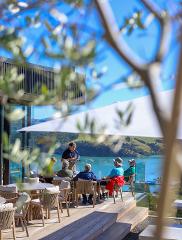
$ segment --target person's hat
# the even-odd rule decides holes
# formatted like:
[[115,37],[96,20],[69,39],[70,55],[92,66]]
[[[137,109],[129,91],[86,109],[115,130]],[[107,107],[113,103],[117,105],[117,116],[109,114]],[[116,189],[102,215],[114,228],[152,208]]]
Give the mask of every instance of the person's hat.
[[51,161],[57,162],[57,159],[55,157],[51,157]]
[[131,159],[127,162],[134,164],[136,164],[135,159]]
[[118,158],[113,159],[113,161],[118,163],[118,164],[122,165],[123,161],[120,157],[116,157]]

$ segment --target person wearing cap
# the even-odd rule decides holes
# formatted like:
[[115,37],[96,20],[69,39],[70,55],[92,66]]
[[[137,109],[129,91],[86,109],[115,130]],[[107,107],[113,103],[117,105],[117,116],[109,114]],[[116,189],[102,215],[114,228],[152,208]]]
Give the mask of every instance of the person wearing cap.
[[129,163],[129,168],[124,171],[124,178],[127,183],[129,181],[129,177],[134,175],[136,172],[136,163],[134,159],[132,159],[128,161]]
[[[86,164],[84,168],[84,171],[78,173],[73,179],[74,181],[78,181],[78,179],[89,180],[97,181],[97,179],[95,175],[91,170],[91,164]],[[83,199],[82,203],[85,205],[86,205],[88,201],[89,204],[93,204],[92,197],[93,199],[93,195],[91,193],[88,197],[88,200],[86,194],[82,194]]]
[[110,173],[106,178],[107,179],[119,176],[123,176],[124,172],[123,168],[122,167],[123,160],[119,157],[118,157],[114,159],[113,160],[114,164],[114,168],[112,169]]
[[110,174],[105,178],[111,180],[107,183],[106,188],[107,189],[109,190],[109,195],[112,195],[114,187],[115,184],[119,186],[120,187],[122,187],[124,184],[124,171],[122,166],[123,160],[119,157],[118,157],[113,160],[114,162],[114,167],[111,171]]
[[57,176],[62,177],[69,177],[70,179],[73,178],[73,171],[69,169],[69,162],[66,160],[64,160],[62,164],[62,168],[57,174]]

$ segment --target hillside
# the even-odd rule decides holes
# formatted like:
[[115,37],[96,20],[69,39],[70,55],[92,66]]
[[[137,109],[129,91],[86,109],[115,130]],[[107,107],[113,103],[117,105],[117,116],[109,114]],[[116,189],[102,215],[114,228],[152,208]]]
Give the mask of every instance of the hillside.
[[[77,147],[80,154],[84,156],[96,156],[100,157],[107,156],[118,156],[116,155],[122,156],[135,157],[140,156],[157,155],[162,154],[163,150],[163,145],[162,140],[153,138],[130,137],[126,137],[122,139],[122,144],[118,151],[114,151],[113,146],[115,144],[112,144],[108,142],[104,142],[99,144],[94,142],[90,140],[89,141],[86,135],[85,139],[81,138],[81,140],[78,134],[69,134],[63,133],[65,134],[46,134],[48,138],[52,139],[50,138],[56,137],[57,141],[62,145],[56,151],[57,154],[61,154],[65,149],[66,148],[69,141],[74,141],[77,143]],[[41,137],[45,138],[45,134],[40,134],[43,136],[42,137],[38,134],[32,133],[32,137],[36,143],[37,144],[42,148],[46,144],[42,143]]]
[[[158,155],[163,153],[163,143],[162,139],[151,138],[133,137],[121,137],[122,144],[118,151],[114,151],[114,146],[113,142],[105,141],[99,144],[92,140],[89,135],[83,135],[68,133],[38,133],[31,133],[29,143],[30,147],[38,146],[43,150],[41,151],[46,151],[45,142],[50,141],[54,139],[62,145],[56,151],[56,153],[61,154],[65,149],[70,141],[76,141],[78,149],[80,154],[84,156],[118,156],[116,155],[123,156],[134,157],[141,156],[154,155]],[[21,128],[20,121],[19,123],[13,124],[11,128],[11,142],[14,142],[15,138],[19,137],[20,138],[22,134],[15,131]],[[39,122],[39,120],[34,120],[31,124],[35,124]]]

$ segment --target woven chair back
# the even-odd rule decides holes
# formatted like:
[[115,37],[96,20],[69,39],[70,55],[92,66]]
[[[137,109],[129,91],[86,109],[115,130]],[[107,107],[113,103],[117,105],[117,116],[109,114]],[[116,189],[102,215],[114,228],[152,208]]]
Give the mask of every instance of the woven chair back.
[[40,201],[43,206],[47,208],[57,207],[58,199],[58,197],[59,193],[55,193],[43,192],[40,197]]
[[96,185],[97,183],[93,181],[89,180],[79,180],[77,181],[76,182],[76,190],[77,194],[94,194],[94,193],[96,190]]
[[10,209],[12,210],[8,210],[0,211],[0,230],[10,229],[12,228],[13,220],[14,222],[14,217],[15,209]]
[[71,191],[71,185],[69,181],[67,181],[63,180],[59,186],[60,194],[59,196],[63,198],[67,197],[69,192]]
[[8,192],[4,191],[0,191],[0,196],[6,199],[16,198],[18,195],[18,193],[7,191]]

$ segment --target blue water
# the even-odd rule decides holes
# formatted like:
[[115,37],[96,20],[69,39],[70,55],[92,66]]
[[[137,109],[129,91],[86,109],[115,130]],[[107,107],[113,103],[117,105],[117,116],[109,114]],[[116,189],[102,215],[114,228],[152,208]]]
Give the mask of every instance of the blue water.
[[[161,176],[162,176],[162,158],[163,157],[154,155],[155,156],[150,156],[139,158],[135,158],[136,162],[136,181],[138,182],[148,181],[152,181]],[[77,171],[79,171],[83,170],[86,163],[90,163],[92,165],[92,169],[95,174],[96,174],[97,178],[100,178],[108,175],[113,167],[113,157],[93,157],[81,156],[80,161],[78,161],[77,166]],[[17,179],[21,179],[21,166],[15,163],[11,163],[11,182],[14,182],[16,178]],[[61,156],[59,155],[54,155],[57,159],[57,163],[55,165],[54,170],[57,171],[61,169],[61,160],[60,162]],[[123,158],[124,162],[123,166],[124,170],[128,168],[128,160],[132,158],[124,157]]]
[[[161,171],[162,169],[162,158],[163,157],[154,155],[155,156],[150,156],[139,158],[135,158],[136,162],[136,180],[139,181],[152,181],[162,175]],[[87,163],[91,164],[93,172],[96,174],[97,178],[100,178],[108,175],[113,167],[113,157],[91,157],[81,156],[80,161],[78,161],[77,166],[77,171],[80,171],[84,169],[84,165]],[[61,169],[61,161],[60,163],[61,156],[59,155],[55,155],[58,161],[57,162],[55,166],[55,170],[57,171],[57,170]],[[124,157],[122,158],[124,161],[123,168],[126,169],[128,168],[128,160],[132,158]]]

